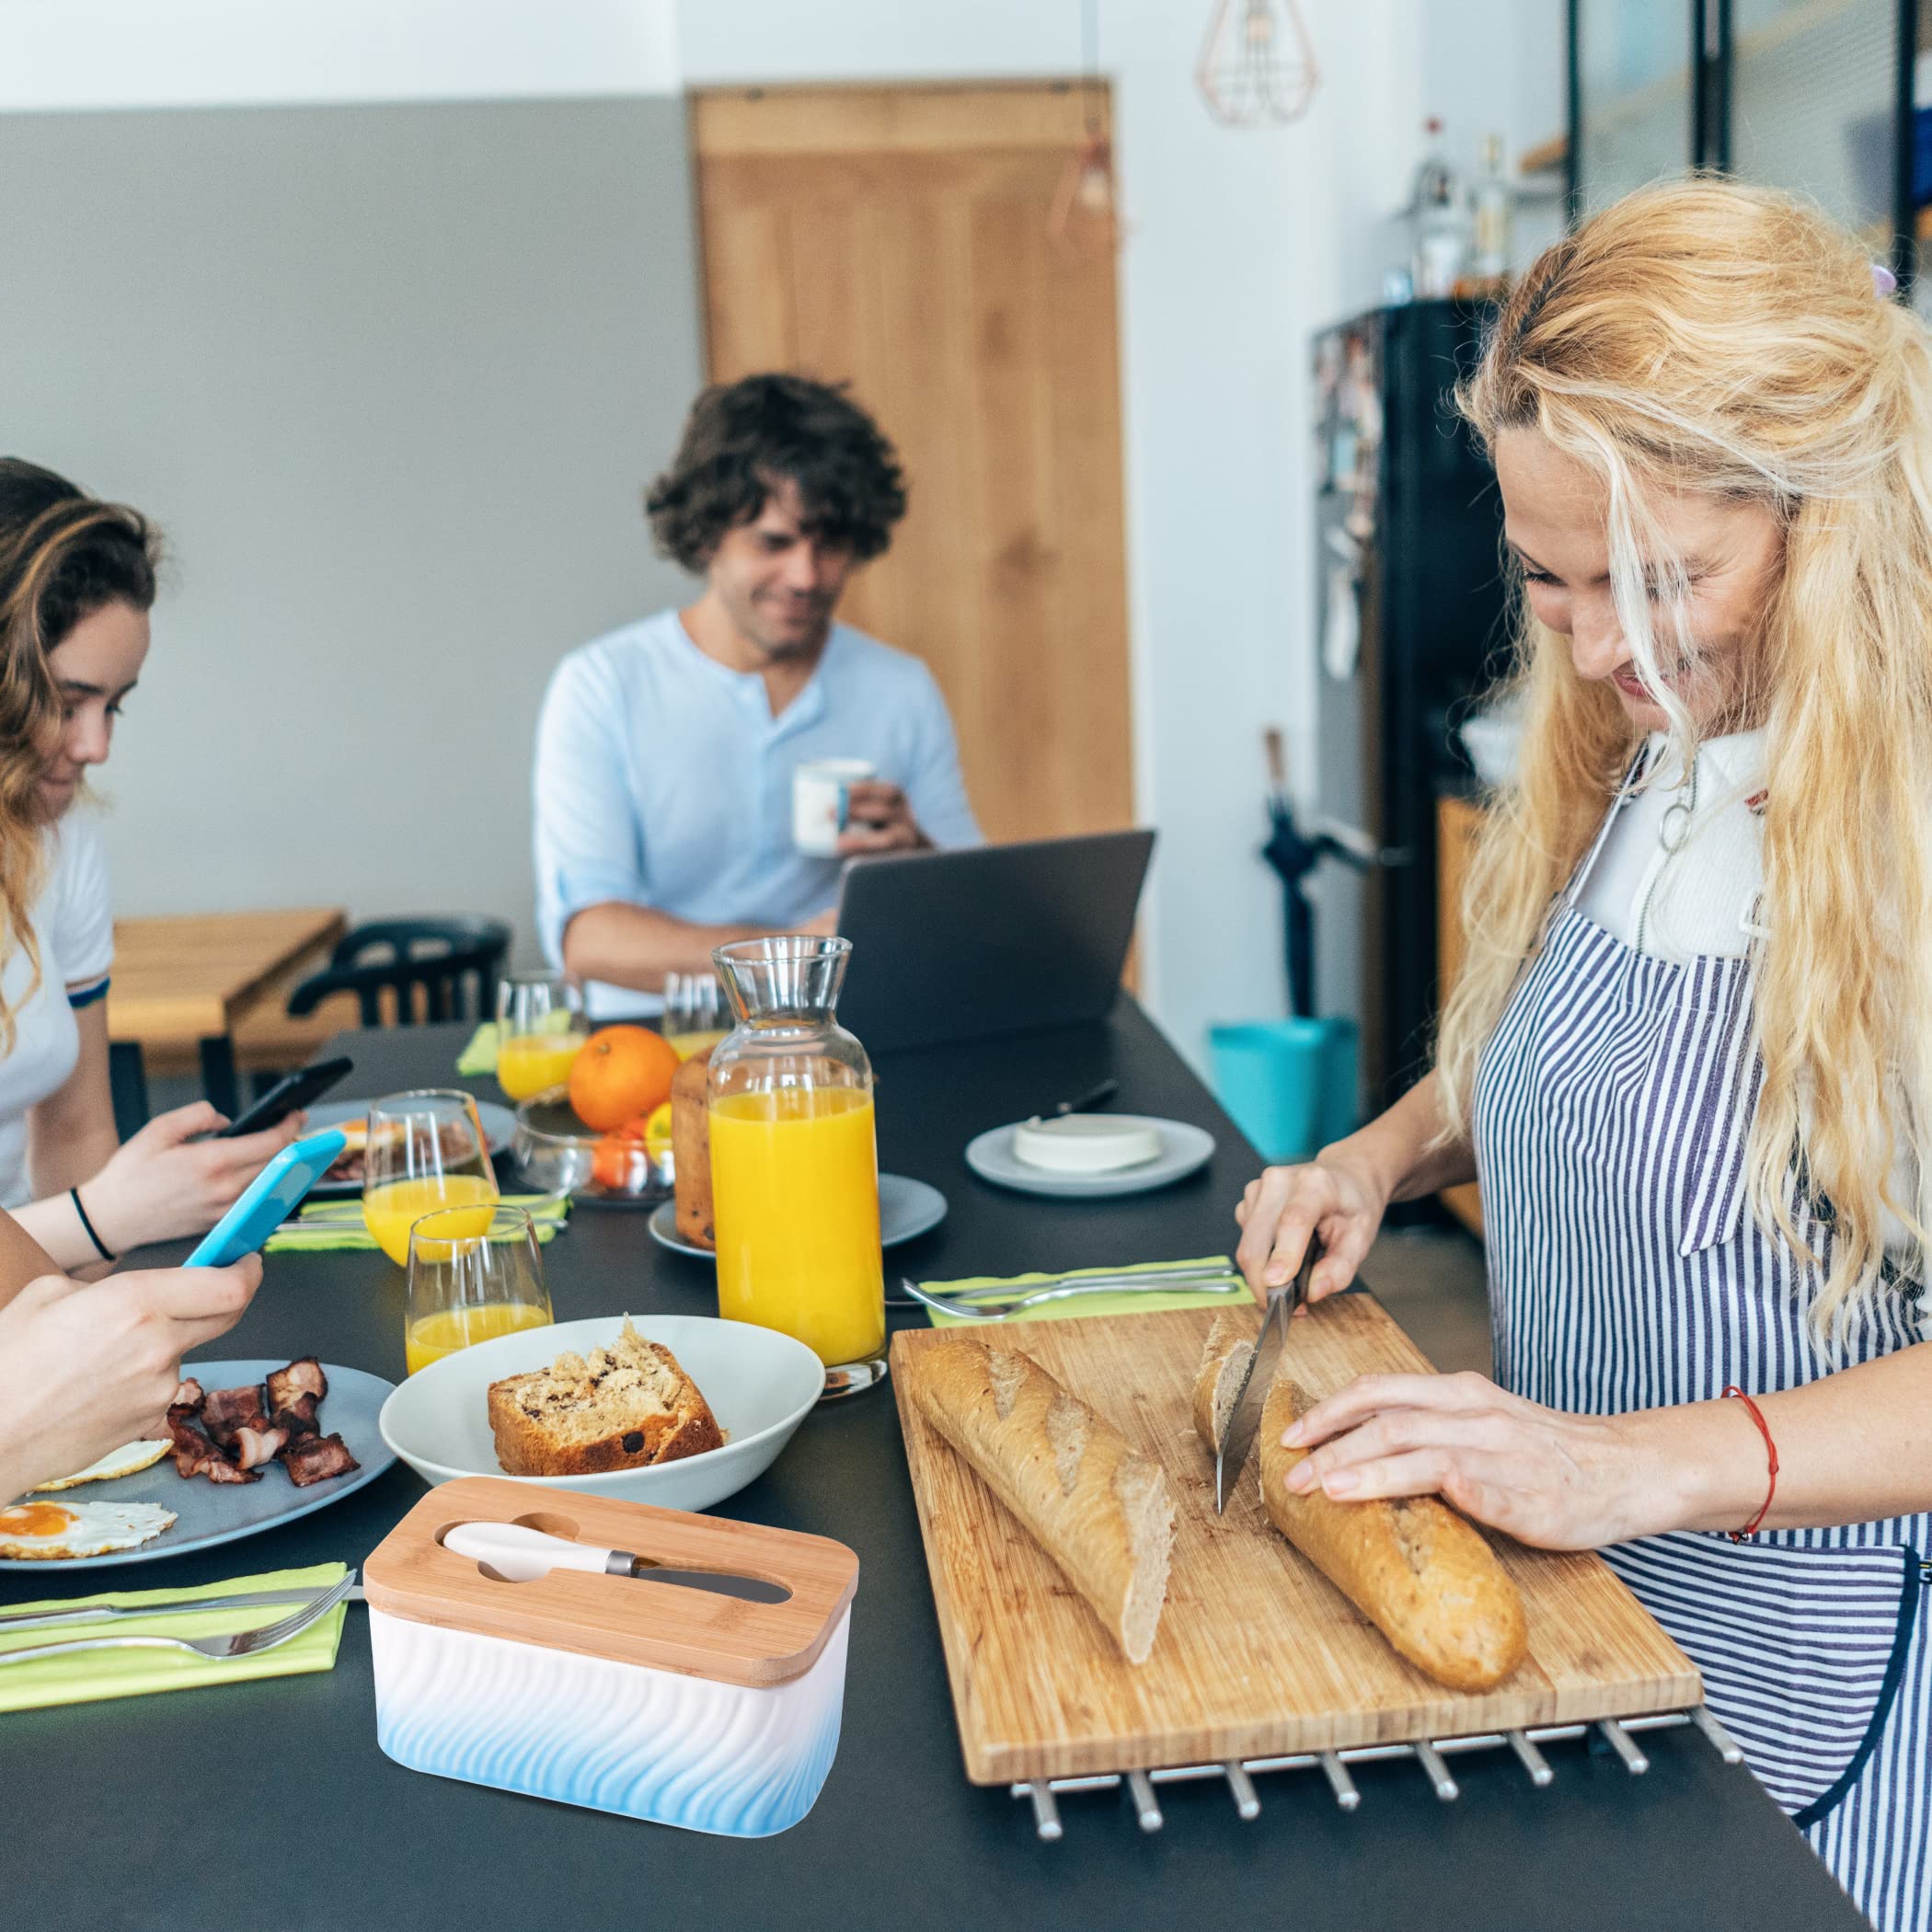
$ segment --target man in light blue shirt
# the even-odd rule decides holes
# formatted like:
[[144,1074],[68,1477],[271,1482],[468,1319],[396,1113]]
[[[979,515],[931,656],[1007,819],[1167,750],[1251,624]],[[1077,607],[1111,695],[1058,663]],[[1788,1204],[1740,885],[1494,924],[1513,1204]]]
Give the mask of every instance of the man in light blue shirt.
[[[776,931],[832,931],[841,860],[874,852],[980,844],[945,703],[925,664],[833,619],[852,572],[885,549],[906,500],[893,450],[868,417],[836,388],[775,374],[707,390],[693,408],[676,459],[646,499],[659,547],[707,581],[698,601],[622,627],[569,654],[553,675],[539,718],[534,782],[538,931],[547,957],[590,984],[593,1014],[652,1010],[667,973],[708,971],[713,947]],[[878,776],[855,788],[838,857],[807,857],[793,845],[792,775],[799,764],[829,758],[868,760]]]

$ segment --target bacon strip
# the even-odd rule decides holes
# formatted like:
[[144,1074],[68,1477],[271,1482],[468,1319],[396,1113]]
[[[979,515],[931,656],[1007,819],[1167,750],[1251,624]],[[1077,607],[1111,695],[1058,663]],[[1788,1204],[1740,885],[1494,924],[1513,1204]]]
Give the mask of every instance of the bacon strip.
[[293,1483],[301,1487],[352,1472],[361,1467],[338,1432],[324,1436],[305,1436],[287,1444],[281,1457]]
[[259,1471],[245,1471],[240,1464],[227,1457],[194,1423],[194,1407],[178,1403],[169,1408],[166,1417],[177,1474],[185,1479],[200,1474],[217,1483],[240,1483],[259,1480]]
[[270,1373],[266,1379],[266,1408],[270,1413],[293,1407],[298,1397],[305,1394],[312,1395],[318,1402],[327,1397],[328,1379],[317,1359],[307,1357],[292,1362],[283,1368]]

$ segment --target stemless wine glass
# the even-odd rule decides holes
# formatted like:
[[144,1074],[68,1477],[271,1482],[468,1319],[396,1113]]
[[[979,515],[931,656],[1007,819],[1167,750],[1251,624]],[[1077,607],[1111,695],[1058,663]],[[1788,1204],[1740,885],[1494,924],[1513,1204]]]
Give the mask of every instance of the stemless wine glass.
[[571,976],[562,973],[537,972],[509,975],[499,983],[497,1081],[512,1099],[522,1101],[566,1082],[588,1032],[580,987]]
[[661,1029],[667,1041],[684,1060],[720,1042],[732,1024],[723,986],[715,971],[698,973],[670,972],[665,976]]
[[554,1318],[534,1222],[526,1210],[500,1204],[493,1209],[446,1208],[419,1217],[408,1229],[405,1334],[408,1372],[412,1374],[431,1363],[473,1344],[523,1329],[549,1326]]
[[410,1225],[424,1215],[444,1208],[468,1209],[475,1235],[484,1232],[499,1191],[473,1098],[464,1091],[423,1089],[389,1096],[370,1107],[364,1160],[363,1213],[367,1228],[381,1248],[399,1266],[407,1265]]

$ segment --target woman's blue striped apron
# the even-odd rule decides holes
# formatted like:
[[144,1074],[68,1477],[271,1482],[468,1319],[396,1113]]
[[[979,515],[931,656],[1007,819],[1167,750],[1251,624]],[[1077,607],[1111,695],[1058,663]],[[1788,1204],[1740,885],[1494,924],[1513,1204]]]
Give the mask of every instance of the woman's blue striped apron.
[[[1601,1414],[1716,1399],[1729,1383],[1754,1394],[1780,1391],[1920,1340],[1914,1306],[1892,1291],[1849,1330],[1837,1363],[1821,1355],[1806,1325],[1822,1274],[1748,1213],[1744,1152],[1760,1070],[1752,1044],[1749,961],[1705,955],[1680,965],[1639,954],[1581,914],[1575,903],[1604,841],[1601,833],[1507,1005],[1478,1072],[1473,1135],[1484,1204],[1497,1380],[1518,1395],[1559,1410]],[[1917,1515],[1841,1527],[1764,1532],[1738,1545],[1721,1534],[1672,1533],[1606,1549],[1604,1557],[1703,1671],[1709,1705],[1740,1742],[1751,1766],[1859,1906],[1886,1932],[1932,1927],[1932,1656],[1924,1611],[1932,1518]],[[1813,1251],[1825,1253],[1828,1231],[1800,1218]]]

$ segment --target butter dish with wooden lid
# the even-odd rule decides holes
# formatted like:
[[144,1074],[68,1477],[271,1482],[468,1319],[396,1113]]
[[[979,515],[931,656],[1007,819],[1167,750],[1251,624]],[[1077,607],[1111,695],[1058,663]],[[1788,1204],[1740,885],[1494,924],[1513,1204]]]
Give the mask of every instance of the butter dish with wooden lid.
[[[841,1724],[850,1609],[859,1569],[854,1552],[825,1537],[486,1478],[446,1482],[421,1498],[365,1564],[380,1748],[408,1768],[715,1834],[756,1837],[787,1830],[808,1813],[834,1763]],[[516,1582],[445,1546],[443,1538],[462,1523],[520,1524],[569,1542],[636,1554],[635,1575],[558,1569]],[[759,1602],[650,1576],[654,1567],[687,1576],[710,1572],[782,1586],[784,1601]]]

